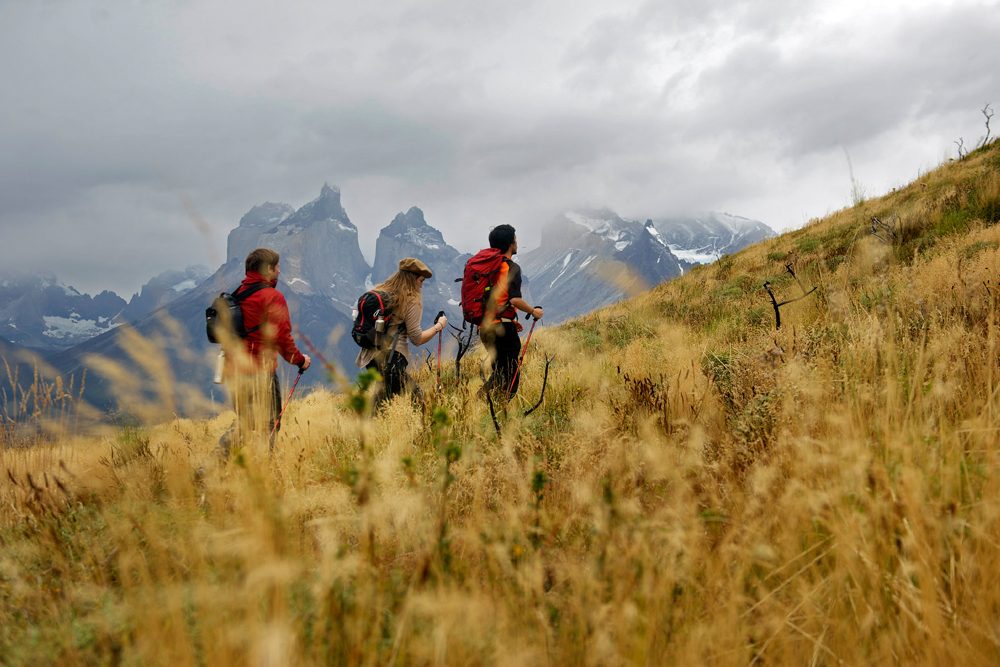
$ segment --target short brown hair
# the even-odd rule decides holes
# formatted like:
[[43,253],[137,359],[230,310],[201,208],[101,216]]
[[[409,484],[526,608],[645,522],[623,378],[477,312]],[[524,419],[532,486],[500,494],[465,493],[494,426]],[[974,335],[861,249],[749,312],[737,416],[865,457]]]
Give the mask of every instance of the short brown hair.
[[261,269],[268,266],[273,267],[278,265],[280,258],[279,253],[269,248],[257,248],[248,255],[245,262],[245,269],[247,273],[254,272],[260,272]]

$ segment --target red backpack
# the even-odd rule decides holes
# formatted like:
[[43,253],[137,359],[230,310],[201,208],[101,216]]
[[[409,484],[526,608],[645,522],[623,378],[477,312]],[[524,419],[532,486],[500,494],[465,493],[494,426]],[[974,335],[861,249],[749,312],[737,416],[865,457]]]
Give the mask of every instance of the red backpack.
[[464,320],[475,325],[480,325],[484,316],[497,275],[503,263],[504,255],[499,249],[489,248],[480,251],[468,260],[465,265],[461,291],[461,303]]

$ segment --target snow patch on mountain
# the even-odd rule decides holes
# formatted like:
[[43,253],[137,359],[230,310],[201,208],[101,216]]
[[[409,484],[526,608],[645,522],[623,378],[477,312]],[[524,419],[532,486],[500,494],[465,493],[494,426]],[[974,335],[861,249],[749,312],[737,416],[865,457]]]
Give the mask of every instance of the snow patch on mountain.
[[424,227],[422,228],[413,228],[407,229],[403,236],[407,240],[414,244],[430,250],[437,250],[442,247],[437,238],[433,233],[432,227]]
[[571,259],[580,251],[573,249],[563,258],[561,271],[558,274],[549,284],[550,289],[561,278],[564,276],[569,268]]
[[53,316],[42,316],[46,329],[43,331],[43,335],[56,340],[79,339],[81,340],[97,336],[118,326],[107,318],[89,319],[81,318],[79,314],[74,312],[69,317]]
[[715,261],[719,258],[720,254],[713,249],[702,248],[696,249],[686,249],[673,244],[666,245],[674,255],[684,262],[700,264],[707,264]]
[[[669,248],[668,244],[665,242],[660,234],[652,224],[648,224],[645,226],[645,230],[661,245]],[[673,252],[673,248],[670,248],[672,252]],[[674,254],[677,255],[676,251]]]
[[197,286],[198,281],[194,279],[188,279],[176,284],[170,287],[174,292],[185,292]]

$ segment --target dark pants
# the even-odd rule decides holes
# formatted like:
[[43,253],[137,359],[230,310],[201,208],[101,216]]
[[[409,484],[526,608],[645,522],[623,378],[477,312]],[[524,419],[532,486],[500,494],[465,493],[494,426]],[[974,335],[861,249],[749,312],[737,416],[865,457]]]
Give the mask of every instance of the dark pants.
[[406,357],[398,352],[394,351],[390,354],[388,361],[383,369],[376,361],[369,362],[365,368],[378,371],[383,377],[383,384],[376,392],[373,399],[373,409],[378,409],[382,403],[401,393],[407,388],[408,382],[407,370],[408,364]]
[[499,400],[505,400],[517,394],[520,379],[517,369],[521,348],[521,342],[518,332],[516,323],[504,322],[487,330],[481,329],[480,336],[484,345],[494,356],[491,376],[487,382],[487,389]]
[[227,459],[232,448],[246,446],[253,434],[266,431],[269,437],[269,448],[273,448],[274,436],[281,427],[275,428],[276,421],[281,412],[282,402],[277,372],[238,377],[228,382],[237,418],[231,428],[219,440],[218,447],[222,456]]

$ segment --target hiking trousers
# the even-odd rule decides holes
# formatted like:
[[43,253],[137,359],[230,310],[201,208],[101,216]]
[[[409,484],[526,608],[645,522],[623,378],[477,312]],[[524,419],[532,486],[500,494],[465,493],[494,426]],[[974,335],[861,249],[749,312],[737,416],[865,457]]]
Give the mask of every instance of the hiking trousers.
[[502,399],[512,397],[518,392],[520,377],[515,377],[522,344],[518,333],[517,324],[512,322],[503,322],[492,327],[480,328],[480,337],[484,345],[493,357],[492,372],[486,386],[495,398]]
[[234,445],[238,448],[248,446],[256,436],[267,436],[269,449],[273,447],[274,435],[276,435],[275,423],[280,412],[282,403],[278,378],[276,371],[242,375],[232,378],[227,382],[236,415],[236,419],[232,427],[220,438],[218,446],[220,454],[227,459]]
[[407,371],[408,362],[405,356],[397,351],[393,351],[390,355],[384,369],[374,360],[367,364],[365,368],[377,371],[382,375],[383,381],[373,398],[373,409],[378,409],[382,403],[401,393],[407,389],[409,382]]

